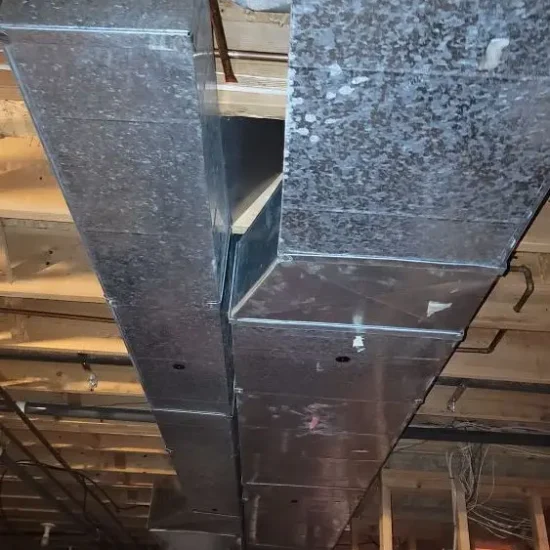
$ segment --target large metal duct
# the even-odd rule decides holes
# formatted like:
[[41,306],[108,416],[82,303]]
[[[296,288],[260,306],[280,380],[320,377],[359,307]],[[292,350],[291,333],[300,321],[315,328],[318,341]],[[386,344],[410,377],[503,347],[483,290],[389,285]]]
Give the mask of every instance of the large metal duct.
[[53,0],[46,2],[3,1],[1,12],[7,54],[63,192],[117,320],[181,480],[184,510],[178,527],[222,534],[201,539],[218,548],[236,540],[241,528],[239,495],[232,426],[233,401],[231,372],[226,368],[225,336],[220,307],[227,257],[230,218],[224,178],[208,2],[200,0],[189,2],[177,0],[113,2],[109,0]]
[[231,309],[248,548],[331,548],[387,455],[422,400],[496,278],[506,269],[508,257],[548,191],[550,150],[549,1],[439,1],[295,0],[292,5],[288,112],[283,185],[240,242],[235,263]]

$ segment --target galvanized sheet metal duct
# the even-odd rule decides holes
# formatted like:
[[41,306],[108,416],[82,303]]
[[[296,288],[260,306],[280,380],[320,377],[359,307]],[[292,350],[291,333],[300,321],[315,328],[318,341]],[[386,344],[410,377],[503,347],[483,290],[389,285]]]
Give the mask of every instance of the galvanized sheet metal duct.
[[231,309],[248,548],[328,548],[333,546],[381,464],[455,347],[487,292],[505,268],[510,254],[547,192],[550,139],[548,60],[550,52],[548,1],[496,3],[482,0],[427,2],[294,0],[293,6],[283,191],[275,195],[241,241],[236,257]]
[[220,306],[227,256],[230,218],[224,178],[209,13],[206,2],[138,1],[113,3],[109,0],[28,2],[7,0],[2,4],[2,25],[8,36],[6,51],[49,157],[140,376],[183,486],[186,510],[180,526],[194,528],[200,514],[201,531],[219,532],[219,514],[224,515],[224,530],[234,537],[240,533],[240,509],[232,430],[232,379],[226,367],[225,336]]

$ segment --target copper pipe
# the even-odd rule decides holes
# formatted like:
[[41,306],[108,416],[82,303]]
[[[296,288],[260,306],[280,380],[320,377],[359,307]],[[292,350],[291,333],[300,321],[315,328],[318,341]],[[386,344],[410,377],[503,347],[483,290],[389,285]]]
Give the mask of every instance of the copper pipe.
[[233,83],[237,83],[237,79],[234,73],[229,55],[228,50],[224,27],[218,2],[218,0],[209,0],[210,6],[212,25],[217,44],[226,82]]
[[[234,59],[253,60],[271,62],[288,62],[288,55],[283,53],[255,52],[254,51],[228,50],[227,53],[230,59]],[[216,49],[214,54],[218,57],[221,57],[220,51]]]

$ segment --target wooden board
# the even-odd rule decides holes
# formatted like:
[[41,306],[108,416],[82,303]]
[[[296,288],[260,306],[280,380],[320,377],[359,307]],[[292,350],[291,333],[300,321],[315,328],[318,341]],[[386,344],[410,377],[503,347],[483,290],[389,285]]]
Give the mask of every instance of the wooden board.
[[[136,435],[128,435],[122,438],[117,435],[106,434],[61,432],[44,430],[43,434],[55,449],[66,451],[107,452],[147,455],[167,455],[164,443],[160,437],[151,437]],[[30,450],[40,449],[41,445],[26,428],[12,431]]]
[[263,182],[255,189],[255,193],[240,204],[238,206],[234,215],[234,221],[232,227],[232,233],[243,235],[254,221],[272,196],[280,186],[282,181],[282,174],[278,174]]
[[3,139],[0,154],[0,217],[63,222],[71,222],[72,218],[56,180],[50,170],[49,165],[39,141],[36,137],[12,137]]
[[[106,452],[85,450],[79,451],[64,449],[59,449],[61,454],[73,469],[81,471],[100,471],[126,473],[149,474],[167,476],[173,476],[175,473],[168,455],[154,454],[145,453],[141,454],[113,452]],[[34,447],[33,452],[38,460],[47,463],[53,463],[51,456],[48,452]]]
[[238,83],[226,83],[220,61],[216,60],[216,70],[218,85],[218,102],[220,113],[224,116],[240,116],[279,119],[285,119],[287,98],[287,74],[288,68],[285,62],[233,59],[232,64]]
[[473,321],[471,326],[487,328],[499,328],[550,332],[550,256],[541,254],[523,253],[516,253],[512,266],[526,266],[531,270],[535,287],[533,293],[519,312],[514,311],[513,307],[521,297],[526,288],[525,276],[521,273],[511,272],[504,277],[500,279]]
[[422,422],[422,416],[432,416],[463,419],[467,419],[481,423],[485,420],[498,421],[508,425],[513,423],[524,424],[531,424],[541,429],[550,431],[550,400],[548,395],[503,391],[475,389],[471,388],[467,389],[458,401],[454,413],[448,409],[448,405],[455,388],[436,385],[428,395],[424,403],[420,408],[414,422]]
[[[92,394],[96,401],[98,396],[106,395],[138,397],[144,399],[144,394],[136,370],[132,367],[101,365],[92,365],[93,370],[97,378],[97,385],[92,392],[89,382],[89,373],[77,364],[13,360],[0,360],[0,385],[8,388],[12,393],[17,389],[31,392],[63,393]],[[38,401],[44,401],[43,396],[38,396]]]
[[0,281],[0,295],[15,297],[91,302],[104,302],[103,292],[97,278],[91,269],[88,259],[81,244],[79,236],[74,226],[66,223],[38,222],[23,220],[4,220],[6,238],[13,277],[13,282]]
[[[550,356],[549,335],[541,332],[508,331],[496,348],[491,354],[469,354],[457,352],[453,355],[441,375],[449,377],[481,379],[504,381],[514,381],[528,383],[550,384]],[[496,331],[491,329],[473,329],[469,330],[464,346],[486,347],[494,336]]]
[[523,252],[529,252],[550,253],[550,203],[546,202],[540,211],[522,240],[521,241],[518,246],[518,251]]
[[[160,438],[160,433],[157,425],[153,423],[129,422],[125,422],[105,420],[95,420],[68,418],[60,418],[41,416],[35,416],[31,415],[31,419],[38,429],[47,431],[80,433],[91,434],[107,434],[120,436],[131,435],[135,435],[145,437]],[[12,414],[0,412],[0,421],[10,429],[22,429],[22,422]]]

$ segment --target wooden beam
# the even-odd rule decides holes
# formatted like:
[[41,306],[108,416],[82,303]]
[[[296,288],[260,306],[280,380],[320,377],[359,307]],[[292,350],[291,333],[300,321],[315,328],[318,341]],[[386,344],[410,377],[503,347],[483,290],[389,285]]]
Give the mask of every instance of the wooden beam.
[[522,240],[520,242],[518,246],[518,251],[523,252],[528,252],[545,253],[550,254],[550,203],[545,203]]
[[[549,467],[549,478],[539,478],[509,477],[486,475],[481,476],[479,486],[479,495],[484,498],[491,497],[498,500],[505,500],[524,501],[533,490],[543,497],[550,498],[550,464]],[[411,462],[411,469],[398,469],[391,467],[383,470],[382,476],[386,485],[391,489],[393,494],[421,492],[446,493],[450,490],[450,484],[448,473],[444,471],[423,471],[415,469]]]
[[516,312],[513,308],[522,296],[526,288],[526,279],[522,273],[512,272],[501,278],[472,322],[473,327],[541,331],[550,331],[550,316],[548,312],[548,305],[550,301],[550,257],[545,255],[528,253],[517,253],[513,262],[515,266],[527,266],[531,271],[534,284],[534,291],[522,308],[520,312]]
[[290,14],[286,13],[256,12],[245,9],[229,0],[220,0],[220,7],[228,46],[229,50],[287,54],[289,46],[289,32]]
[[463,489],[456,480],[451,479],[451,489],[453,509],[454,525],[454,550],[471,550],[470,543],[470,538],[468,524],[468,519],[465,496]]
[[[130,490],[145,489],[152,490],[154,483],[159,479],[159,475],[150,474],[115,472],[107,471],[86,472],[93,480],[104,488],[128,489]],[[11,481],[18,482],[18,478],[12,475],[8,472],[5,477],[5,481]],[[42,482],[47,482],[42,475],[32,475]]]
[[[29,113],[23,101],[8,99],[0,99],[0,135],[10,137],[35,136],[35,130]],[[13,97],[12,93],[8,93],[8,97]],[[5,88],[4,85],[0,91]]]
[[[442,376],[516,382],[550,384],[550,349],[548,345],[548,334],[541,332],[507,331],[503,338],[493,352],[489,354],[474,354],[457,352],[451,358],[443,371]],[[472,328],[468,332],[467,338],[463,345],[467,347],[486,347],[495,335],[496,330]]]
[[[48,509],[43,507],[39,509],[16,509],[5,509],[6,515],[10,523],[21,529],[35,528],[44,522],[53,522],[61,529],[62,526],[73,526],[74,524],[59,512],[55,510]],[[147,523],[147,509],[144,514],[143,510],[140,515],[134,514],[130,515],[125,513],[118,516],[124,526],[131,528],[145,528]],[[98,548],[96,543],[94,548]]]
[[543,505],[541,496],[535,493],[530,495],[529,504],[531,519],[532,531],[534,542],[534,546],[535,550],[550,550],[550,548]]
[[[91,387],[89,381],[89,373],[77,364],[13,360],[0,360],[0,385],[8,387],[12,390],[17,389],[35,392],[81,394],[89,394],[93,401],[96,396],[106,395],[121,396],[132,396],[140,398],[145,402],[143,389],[139,380],[137,372],[133,367],[102,365],[93,365],[92,368],[98,382],[95,388]],[[40,401],[40,397],[34,400]]]
[[244,234],[260,213],[269,200],[280,186],[282,181],[282,174],[276,174],[261,183],[256,189],[254,193],[250,195],[238,205],[234,213],[234,221],[232,227],[233,234]]
[[356,518],[352,517],[350,521],[351,544],[351,550],[360,550],[359,530],[359,526]]
[[238,83],[226,83],[219,59],[217,62],[218,104],[220,112],[223,116],[241,116],[280,119],[285,119],[287,96],[287,74],[288,68],[286,62],[237,59],[233,59],[232,64]]
[[62,193],[55,179],[51,173],[45,158],[42,164],[37,163],[27,167],[0,173],[0,217],[7,218],[38,220],[61,222],[73,222]]
[[[166,476],[174,476],[175,472],[168,455],[152,454],[145,453],[141,454],[113,452],[89,451],[80,451],[60,449],[60,453],[75,470],[86,472],[108,472],[148,474]],[[50,454],[42,449],[33,448],[33,452],[38,460],[47,463],[53,464]]]
[[13,276],[13,282],[9,283],[0,281],[0,295],[13,297],[91,302],[104,302],[102,289],[96,276],[92,270],[76,229],[72,224],[47,222],[38,222],[26,220],[5,220],[6,238]]
[[[118,453],[146,455],[167,455],[165,445],[161,437],[153,437],[134,435],[117,436],[109,434],[79,433],[48,431],[41,431],[53,447],[63,452],[77,451],[109,453]],[[22,429],[13,431],[21,442],[32,450],[44,448],[28,431]]]
[[[137,504],[147,506],[151,503],[152,488],[142,487],[102,487],[102,490],[121,507]],[[2,485],[2,502],[6,502],[9,499],[24,499],[31,502],[37,502],[41,500],[41,497],[27,487],[26,485],[16,478],[9,478],[5,475]],[[79,485],[68,481],[65,482],[70,490],[78,489]],[[106,503],[109,501],[102,496],[102,501]],[[46,483],[47,488],[52,486]]]
[[481,423],[485,420],[498,421],[504,423],[533,424],[550,431],[550,401],[546,394],[538,394],[467,388],[456,404],[454,412],[449,410],[448,405],[455,388],[436,385],[428,395],[415,418],[415,423],[423,423],[426,416],[452,418],[477,421]]
[[[73,433],[122,435],[136,435],[146,437],[160,438],[160,433],[158,427],[155,423],[129,422],[114,421],[108,420],[95,420],[51,417],[45,416],[35,416],[31,415],[30,418],[38,429],[46,431],[66,432]],[[22,429],[22,422],[12,414],[0,412],[0,421],[6,426],[11,429]]]
[[379,529],[379,550],[392,550],[393,546],[392,520],[391,497],[391,489],[382,483],[380,485],[380,506]]
[[10,284],[13,280],[13,274],[9,257],[8,249],[4,226],[2,219],[0,219],[0,281],[4,281]]
[[0,347],[80,353],[91,353],[124,355],[128,353],[110,309],[106,303],[90,303],[50,300],[29,299],[0,296],[0,314],[8,326],[7,331],[0,340]]

